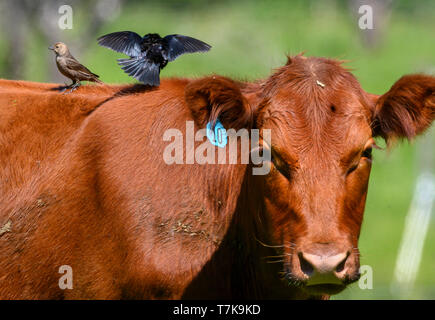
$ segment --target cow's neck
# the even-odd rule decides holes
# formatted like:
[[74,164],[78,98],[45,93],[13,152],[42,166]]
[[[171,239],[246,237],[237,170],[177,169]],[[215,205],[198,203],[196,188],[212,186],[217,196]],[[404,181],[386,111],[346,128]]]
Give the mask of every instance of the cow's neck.
[[266,235],[267,221],[263,207],[262,198],[262,190],[261,179],[252,175],[252,171],[249,167],[246,172],[236,210],[233,219],[232,224],[228,232],[227,241],[226,245],[233,262],[231,272],[234,276],[232,278],[233,294],[242,298],[248,295],[254,298],[261,298],[266,294],[265,290],[264,279],[265,272],[262,260],[264,261],[264,257],[271,254],[271,249],[263,246],[260,243],[267,243]]
[[226,248],[230,254],[232,262],[231,274],[232,274],[233,297],[238,298],[248,298],[299,299],[309,298],[301,290],[295,287],[291,287],[282,279],[283,264],[276,261],[280,258],[272,258],[280,254],[271,241],[269,235],[270,229],[268,215],[265,209],[263,188],[264,180],[262,176],[252,176],[252,168],[248,167],[242,187],[236,210],[231,226],[228,233]]
[[252,176],[252,170],[249,166],[244,169],[244,177],[230,187],[240,189],[237,199],[225,198],[226,203],[237,203],[233,212],[227,212],[232,216],[224,218],[231,220],[227,225],[225,234],[219,246],[186,291],[183,298],[199,298],[203,299],[214,298],[242,298],[246,299],[267,298],[297,298],[301,296],[297,290],[289,287],[279,279],[279,273],[282,269],[282,263],[267,263],[267,256],[277,255],[273,248],[266,246],[269,242],[267,235],[267,216],[264,211],[262,191],[262,178]]

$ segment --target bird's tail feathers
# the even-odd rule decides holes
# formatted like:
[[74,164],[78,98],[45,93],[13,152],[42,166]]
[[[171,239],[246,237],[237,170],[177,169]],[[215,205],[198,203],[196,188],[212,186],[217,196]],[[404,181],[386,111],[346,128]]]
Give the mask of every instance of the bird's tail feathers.
[[124,71],[126,73],[133,77],[139,81],[145,84],[153,86],[157,86],[160,84],[159,77],[160,69],[157,64],[149,63],[142,58],[138,57],[137,58],[125,59],[117,59],[118,63]]
[[104,84],[100,79],[99,80],[97,75],[93,80],[95,80],[93,81],[99,84]]
[[86,78],[83,80],[94,82],[99,84],[103,84],[103,82],[99,79],[99,75],[92,73],[88,74],[85,74]]
[[154,64],[148,64],[147,68],[144,68],[144,70],[139,76],[139,80],[143,83],[148,84],[154,86],[159,86],[160,82],[159,76],[160,72],[160,69],[158,65]]
[[139,59],[133,58],[131,59],[118,59],[118,63],[124,71],[126,73],[130,75],[131,76],[136,77],[137,74],[141,72],[142,68],[142,61]]

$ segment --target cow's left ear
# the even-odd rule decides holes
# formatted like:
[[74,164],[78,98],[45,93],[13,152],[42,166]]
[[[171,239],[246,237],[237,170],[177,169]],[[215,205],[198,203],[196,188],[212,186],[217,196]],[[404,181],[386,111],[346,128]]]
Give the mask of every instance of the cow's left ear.
[[185,100],[192,113],[194,119],[198,126],[203,127],[209,122],[214,126],[218,118],[226,129],[232,129],[251,128],[253,123],[253,112],[249,103],[240,90],[240,84],[228,78],[219,76],[212,76],[193,81],[186,86],[185,93]]
[[379,97],[375,103],[373,118],[373,135],[382,137],[387,141],[397,138],[404,138],[411,139],[425,130],[430,127],[431,123],[435,118],[435,77],[424,75],[407,75],[398,80],[387,93]]

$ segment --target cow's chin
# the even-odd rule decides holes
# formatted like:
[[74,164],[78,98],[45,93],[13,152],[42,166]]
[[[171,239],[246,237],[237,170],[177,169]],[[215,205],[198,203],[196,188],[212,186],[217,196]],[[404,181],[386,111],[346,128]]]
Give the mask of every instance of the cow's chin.
[[308,279],[305,277],[298,276],[288,271],[283,279],[288,285],[297,287],[304,292],[310,296],[315,297],[328,296],[335,295],[341,292],[346,289],[348,285],[358,280],[359,278],[359,273],[346,278],[344,281],[337,279],[331,279],[328,277],[318,277],[315,279]]
[[346,284],[329,284],[325,283],[325,284],[310,285],[306,285],[301,288],[309,294],[314,296],[329,295],[333,295],[337,294],[341,292],[346,288]]
[[297,287],[303,291],[310,296],[318,297],[321,296],[329,296],[337,294],[341,292],[346,288],[349,283],[341,283],[337,282],[331,283],[326,282],[324,283],[310,284],[305,280],[300,280],[296,277],[293,276],[288,273],[286,279],[288,285]]

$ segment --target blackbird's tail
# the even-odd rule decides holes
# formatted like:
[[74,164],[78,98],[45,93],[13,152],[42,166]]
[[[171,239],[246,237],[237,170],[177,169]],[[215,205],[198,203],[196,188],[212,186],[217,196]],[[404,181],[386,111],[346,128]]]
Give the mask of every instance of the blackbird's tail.
[[139,57],[135,57],[130,59],[117,59],[118,63],[124,71],[124,72],[133,77],[144,84],[154,86],[158,86],[160,83],[159,77],[160,69],[159,65],[157,64],[147,62],[145,59]]

